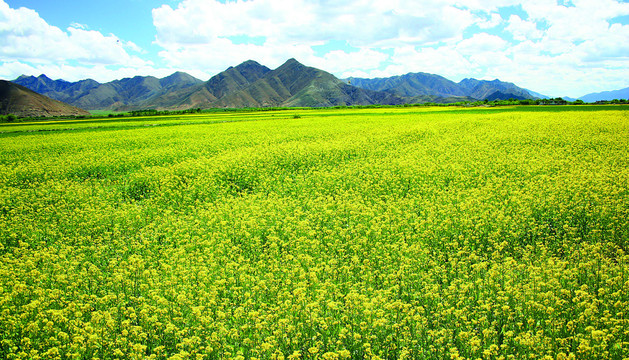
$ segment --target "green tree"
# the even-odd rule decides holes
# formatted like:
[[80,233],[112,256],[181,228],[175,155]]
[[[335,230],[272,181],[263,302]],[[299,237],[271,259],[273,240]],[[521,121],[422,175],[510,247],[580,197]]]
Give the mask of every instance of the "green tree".
[[0,116],[0,122],[15,122],[19,119],[18,118],[16,115],[12,114],[6,114],[8,115],[4,115]]

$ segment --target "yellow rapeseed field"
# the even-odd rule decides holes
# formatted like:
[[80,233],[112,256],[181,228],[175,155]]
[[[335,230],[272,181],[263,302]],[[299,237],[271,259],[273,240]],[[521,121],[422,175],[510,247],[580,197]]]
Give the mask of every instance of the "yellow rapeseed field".
[[172,117],[0,125],[0,358],[13,359],[523,359],[628,359],[629,353],[629,112],[627,106],[580,107],[323,109],[208,114]]

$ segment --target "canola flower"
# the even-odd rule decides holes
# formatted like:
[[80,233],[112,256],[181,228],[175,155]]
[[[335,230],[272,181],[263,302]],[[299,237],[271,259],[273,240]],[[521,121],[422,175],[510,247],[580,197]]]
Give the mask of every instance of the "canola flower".
[[629,359],[629,117],[626,107],[522,107],[495,109],[408,108],[309,110],[184,116],[173,119],[146,119],[159,126],[134,126],[121,121],[94,126],[81,123],[35,125],[43,132],[31,132],[20,126],[0,127],[0,358],[12,359],[499,359]]

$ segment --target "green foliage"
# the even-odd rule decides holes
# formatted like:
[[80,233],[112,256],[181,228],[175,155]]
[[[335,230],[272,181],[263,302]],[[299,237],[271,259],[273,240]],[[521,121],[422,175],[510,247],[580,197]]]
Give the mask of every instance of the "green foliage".
[[153,191],[152,179],[140,176],[141,177],[133,177],[127,180],[125,185],[124,192],[124,196],[129,199],[137,201],[143,200],[150,197]]
[[601,105],[614,104],[616,105],[621,104],[629,104],[629,99],[614,99],[610,101],[604,100],[600,101],[596,101],[595,104]]
[[19,119],[16,115],[12,114],[9,114],[5,115],[0,115],[0,122],[4,122],[11,123],[20,121],[22,119]]

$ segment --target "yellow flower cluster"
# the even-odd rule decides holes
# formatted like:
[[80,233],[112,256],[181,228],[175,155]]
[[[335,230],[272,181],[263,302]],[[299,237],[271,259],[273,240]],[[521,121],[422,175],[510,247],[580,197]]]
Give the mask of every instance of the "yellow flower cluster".
[[475,359],[629,359],[629,119],[627,107],[581,107],[328,109],[206,114],[166,118],[38,124],[0,125],[0,358],[17,359]]

